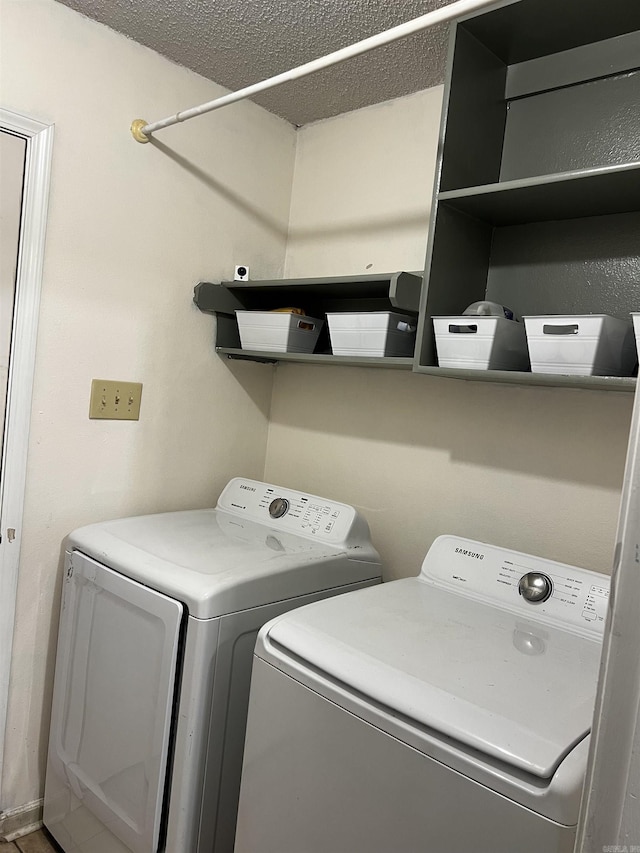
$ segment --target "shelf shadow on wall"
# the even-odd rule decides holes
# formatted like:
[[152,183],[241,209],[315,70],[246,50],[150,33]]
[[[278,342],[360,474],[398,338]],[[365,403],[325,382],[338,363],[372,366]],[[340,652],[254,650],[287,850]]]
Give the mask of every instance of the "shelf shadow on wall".
[[[514,386],[422,376],[401,371],[317,366],[281,365],[278,370],[271,413],[272,423],[307,432],[360,439],[364,442],[393,446],[394,454],[400,445],[410,453],[412,448],[431,449],[447,453],[450,462],[501,470],[564,482],[592,485],[606,489],[621,488],[633,399],[633,394]],[[371,448],[375,465],[375,454],[385,450]]]

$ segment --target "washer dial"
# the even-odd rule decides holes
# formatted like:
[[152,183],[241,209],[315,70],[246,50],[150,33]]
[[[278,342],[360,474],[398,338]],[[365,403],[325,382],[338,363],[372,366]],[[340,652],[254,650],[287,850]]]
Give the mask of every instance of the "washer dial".
[[552,595],[553,585],[551,578],[542,572],[537,572],[533,571],[522,576],[518,584],[518,591],[527,602],[534,604],[541,603],[545,601]]
[[289,508],[289,501],[281,496],[271,501],[269,508],[269,513],[272,518],[280,518],[288,512]]

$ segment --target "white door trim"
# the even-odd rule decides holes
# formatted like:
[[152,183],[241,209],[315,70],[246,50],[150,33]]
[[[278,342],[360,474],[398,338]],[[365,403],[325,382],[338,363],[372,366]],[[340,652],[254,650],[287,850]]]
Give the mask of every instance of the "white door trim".
[[[54,127],[0,107],[0,130],[12,133],[26,140],[25,170],[20,231],[14,314],[5,420],[5,436],[2,463],[2,491],[0,495],[0,668],[0,812],[3,806],[2,777],[8,695],[24,500],[32,393],[45,238]],[[9,530],[16,531],[10,537]]]

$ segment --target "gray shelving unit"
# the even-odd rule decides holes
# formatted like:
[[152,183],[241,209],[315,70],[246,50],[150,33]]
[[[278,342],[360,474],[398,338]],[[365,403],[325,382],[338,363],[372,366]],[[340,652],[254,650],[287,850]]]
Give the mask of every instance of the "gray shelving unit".
[[269,310],[286,307],[300,307],[310,316],[321,318],[328,312],[371,311],[385,311],[392,310],[416,315],[419,309],[422,278],[419,274],[404,272],[355,276],[245,281],[199,282],[194,289],[194,302],[202,312],[216,314],[216,350],[227,357],[270,363],[289,361],[308,363],[341,364],[412,370],[414,359],[385,357],[375,358],[333,356],[331,350],[326,323],[313,354],[252,351],[241,348],[235,310]]
[[640,309],[640,4],[619,0],[515,0],[459,21],[452,29],[438,162],[414,367],[415,371],[470,379],[623,390],[635,388],[634,378],[576,377],[485,371],[438,369],[431,317],[460,314],[473,301],[486,299],[507,305],[519,314],[568,314],[605,313],[628,319],[630,311]]

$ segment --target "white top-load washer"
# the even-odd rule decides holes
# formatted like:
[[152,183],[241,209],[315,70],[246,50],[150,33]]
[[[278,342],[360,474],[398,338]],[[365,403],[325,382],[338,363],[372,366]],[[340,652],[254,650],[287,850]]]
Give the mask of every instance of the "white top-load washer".
[[225,853],[232,850],[253,649],[257,631],[265,621],[298,605],[380,582],[380,563],[364,519],[350,505],[238,477],[225,486],[215,510],[176,512],[104,522],[76,530],[67,540],[61,618],[58,643],[44,805],[44,823],[66,853]]
[[420,575],[311,605],[271,621],[260,632],[255,650],[235,853],[557,853],[572,851],[584,778],[609,586],[608,576],[452,536],[438,537],[425,558]]

